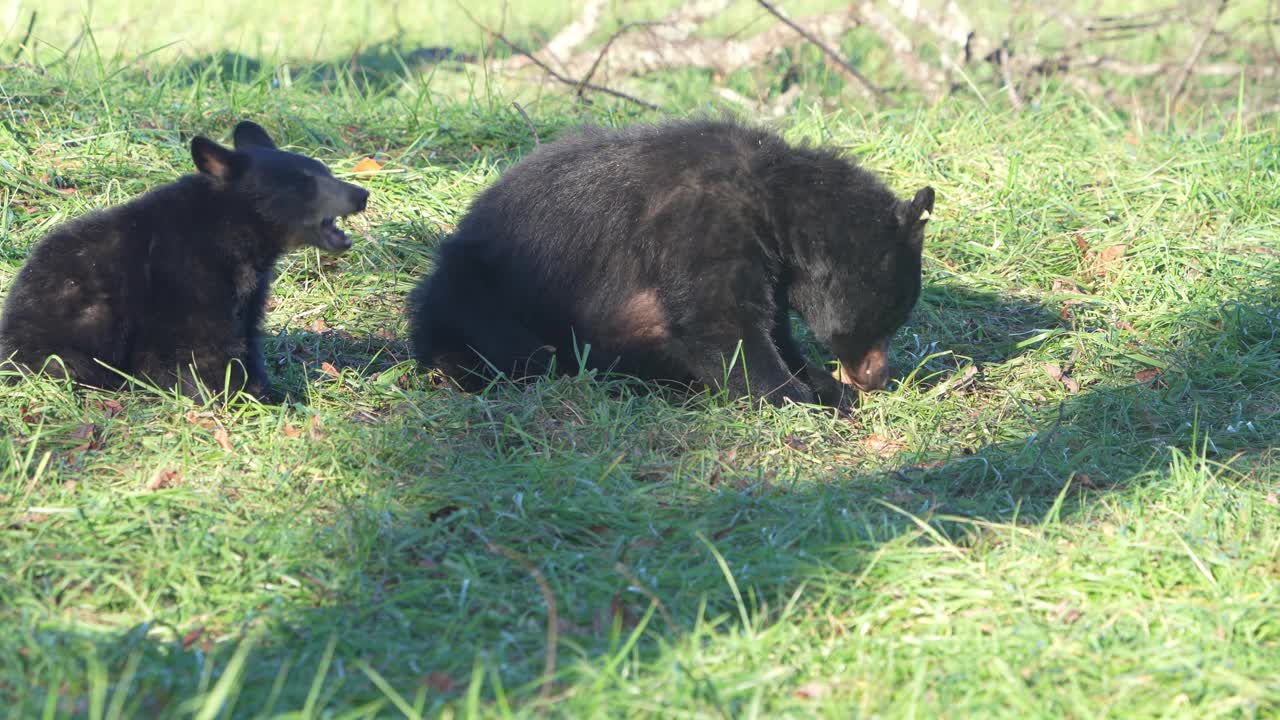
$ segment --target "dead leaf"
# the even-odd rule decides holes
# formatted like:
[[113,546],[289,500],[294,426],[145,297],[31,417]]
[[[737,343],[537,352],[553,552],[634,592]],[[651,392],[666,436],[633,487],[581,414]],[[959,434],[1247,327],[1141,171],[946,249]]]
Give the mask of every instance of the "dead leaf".
[[1099,277],[1105,277],[1110,271],[1114,270],[1117,263],[1124,255],[1127,250],[1127,245],[1121,244],[1106,247],[1097,252],[1087,251],[1084,258],[1090,273]]
[[1162,370],[1158,368],[1146,368],[1135,373],[1135,380],[1141,383],[1146,383],[1156,379],[1162,374]]
[[184,482],[182,475],[178,470],[171,468],[167,468],[159,471],[155,475],[147,484],[147,489],[153,491],[179,486]]
[[321,372],[334,378],[339,378],[341,373],[330,363],[326,361],[321,364]]
[[31,425],[35,425],[39,423],[42,418],[42,413],[39,413],[38,406],[25,404],[19,407],[20,416],[24,423]]
[[831,684],[816,681],[812,681],[799,686],[794,692],[795,696],[801,699],[806,699],[810,700],[823,698],[831,693]]
[[102,410],[106,417],[110,419],[122,413],[124,409],[123,405],[117,400],[110,400],[95,401],[95,406]]
[[372,158],[366,157],[353,166],[352,172],[356,174],[370,174],[375,173],[382,169],[383,164]]
[[82,424],[70,433],[71,439],[77,439],[85,441],[73,448],[73,452],[100,450],[102,446],[100,437],[98,435],[96,426],[92,424]]
[[303,432],[297,427],[290,423],[286,422],[282,429],[285,436],[292,438],[300,438]]
[[213,435],[216,443],[225,451],[233,451],[233,446],[229,438],[229,434],[224,427],[219,426],[215,430]]
[[189,423],[197,425],[207,430],[212,430],[217,424],[211,413],[198,413],[193,410],[189,410],[186,414],[185,418]]
[[434,671],[427,674],[423,679],[422,684],[439,693],[449,693],[455,686],[455,681],[449,674],[439,671]]
[[1069,393],[1074,394],[1078,392],[1080,388],[1079,384],[1065,373],[1056,363],[1046,363],[1044,367],[1045,372],[1053,379],[1065,386]]
[[1098,261],[1103,264],[1108,264],[1113,262],[1120,258],[1127,250],[1127,245],[1121,244],[1119,245],[1109,246],[1101,251],[1098,256]]
[[899,441],[886,438],[876,434],[872,434],[862,440],[861,443],[867,450],[883,457],[890,456],[905,448],[905,445]]
[[17,527],[28,524],[33,524],[46,522],[54,518],[52,515],[44,513],[33,513],[29,512],[19,517],[10,524],[10,527]]
[[181,643],[184,650],[189,650],[200,638],[204,634],[205,628],[202,626],[197,626],[183,636]]
[[788,434],[784,441],[786,446],[798,451],[806,451],[808,448],[807,443],[794,435]]
[[311,331],[318,334],[322,334],[330,330],[327,324],[323,317],[317,317],[309,323],[307,327]]

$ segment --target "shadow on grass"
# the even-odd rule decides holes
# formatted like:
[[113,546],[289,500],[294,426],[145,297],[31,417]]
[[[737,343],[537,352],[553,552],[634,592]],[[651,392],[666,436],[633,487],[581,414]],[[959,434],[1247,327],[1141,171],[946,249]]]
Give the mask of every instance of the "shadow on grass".
[[277,85],[286,77],[290,81],[312,82],[329,86],[345,78],[364,91],[378,92],[402,83],[408,78],[431,71],[437,66],[447,69],[476,61],[476,55],[445,46],[417,46],[392,39],[367,45],[351,55],[331,61],[304,63],[297,62],[269,65],[257,58],[232,51],[219,51],[180,62],[171,69],[175,77],[182,85],[213,81],[249,84],[265,81]]
[[[42,651],[22,659],[33,687],[0,691],[36,707],[63,682],[73,682],[59,708],[84,711],[89,695],[72,681],[95,675],[70,657],[89,656],[127,691],[126,712],[173,713],[179,700],[209,691],[228,668],[238,673],[236,714],[314,705],[351,708],[386,697],[382,679],[412,703],[416,693],[429,708],[462,692],[476,667],[483,667],[484,697],[493,699],[495,682],[518,703],[533,699],[544,665],[549,617],[542,582],[554,599],[559,681],[577,683],[599,671],[598,658],[650,657],[702,625],[767,624],[814,575],[858,577],[885,543],[947,542],[963,548],[980,530],[964,518],[1036,524],[1052,513],[1068,514],[1146,477],[1169,446],[1187,448],[1209,436],[1208,453],[1222,457],[1270,448],[1278,438],[1240,423],[1277,414],[1277,297],[1264,289],[1256,295],[1188,311],[1181,320],[1183,344],[1160,357],[1170,368],[1144,382],[1084,388],[1060,401],[1020,399],[1021,414],[1011,438],[985,442],[944,431],[927,447],[904,448],[890,458],[811,446],[809,437],[846,437],[856,447],[859,431],[819,413],[792,407],[770,421],[713,398],[678,402],[627,383],[562,377],[522,387],[496,386],[481,397],[424,389],[374,388],[370,400],[385,410],[376,422],[330,431],[349,438],[354,452],[330,459],[340,476],[354,478],[322,523],[273,528],[275,539],[250,526],[227,546],[232,552],[278,552],[286,559],[263,582],[276,587],[277,601],[243,611],[243,624],[202,633],[184,626],[158,635],[152,625],[98,636],[32,628],[32,638],[1,641]],[[1026,350],[1017,338],[1062,326],[1057,314],[1040,306],[949,286],[928,292],[910,331],[986,363],[1010,363]],[[396,366],[377,340],[298,332],[277,338],[277,350],[385,373]],[[256,645],[238,666],[231,638],[256,627]],[[981,377],[952,393],[1000,392]],[[197,517],[174,517],[193,537],[206,531]],[[632,648],[626,639],[639,630],[644,637]],[[737,598],[718,558],[742,594]]]

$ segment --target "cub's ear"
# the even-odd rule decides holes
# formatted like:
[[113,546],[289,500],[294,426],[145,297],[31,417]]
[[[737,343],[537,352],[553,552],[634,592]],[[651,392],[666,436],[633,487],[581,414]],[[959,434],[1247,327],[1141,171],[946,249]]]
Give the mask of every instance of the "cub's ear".
[[260,147],[274,150],[276,146],[265,130],[259,125],[250,121],[241,121],[233,131],[233,138],[235,149],[240,150],[249,147]]
[[201,173],[223,182],[235,180],[244,170],[246,163],[246,158],[241,154],[226,148],[211,140],[202,136],[195,136],[191,142],[191,151],[194,164]]
[[917,252],[922,249],[925,226],[930,218],[934,207],[935,192],[931,186],[926,186],[918,191],[911,201],[901,201],[896,209],[896,213],[899,226],[906,234],[907,241]]

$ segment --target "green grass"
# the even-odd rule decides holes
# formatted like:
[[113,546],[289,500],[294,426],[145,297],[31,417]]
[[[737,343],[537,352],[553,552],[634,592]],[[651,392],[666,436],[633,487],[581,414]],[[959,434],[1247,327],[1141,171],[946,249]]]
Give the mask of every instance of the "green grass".
[[[567,378],[464,396],[411,371],[401,302],[471,198],[534,143],[511,98],[522,100],[545,141],[585,118],[615,126],[661,116],[601,100],[584,110],[563,96],[442,66],[429,74],[280,71],[277,56],[307,66],[311,55],[268,47],[242,74],[188,60],[235,45],[221,15],[196,28],[205,44],[186,56],[125,63],[103,42],[0,74],[0,289],[8,286],[31,246],[55,223],[167,181],[190,167],[184,140],[198,131],[223,139],[236,120],[251,116],[292,147],[325,160],[341,175],[366,155],[385,162],[381,174],[357,178],[374,193],[353,251],[335,260],[304,252],[283,261],[266,325],[269,367],[294,400],[281,406],[199,404],[153,393],[88,393],[43,379],[0,387],[0,701],[14,717],[662,716],[667,717],[1280,717],[1280,262],[1280,131],[1229,106],[1198,105],[1179,116],[1123,114],[1050,84],[1023,113],[961,95],[934,106],[870,112],[808,60],[806,93],[778,127],[789,138],[844,146],[903,193],[928,182],[940,195],[926,245],[925,297],[895,344],[898,389],[873,396],[851,421],[808,408],[757,409],[725,397],[672,398],[617,379]],[[708,79],[689,72],[644,81],[672,115],[706,111]],[[344,28],[322,60],[388,36],[385,11],[364,27],[326,5]],[[175,21],[166,19],[128,39],[124,60],[159,46]],[[304,13],[297,2],[224,6],[223,12]],[[320,22],[283,28],[293,42],[310,41]]]

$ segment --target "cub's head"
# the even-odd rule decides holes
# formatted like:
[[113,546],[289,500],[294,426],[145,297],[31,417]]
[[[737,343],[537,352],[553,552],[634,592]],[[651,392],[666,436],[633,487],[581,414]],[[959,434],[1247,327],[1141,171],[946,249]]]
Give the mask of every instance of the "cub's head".
[[840,306],[844,311],[843,316],[834,323],[826,343],[840,362],[837,379],[862,391],[883,390],[889,378],[888,348],[890,339],[907,320],[919,297],[921,288],[921,256],[925,228],[933,210],[935,194],[930,186],[919,190],[911,200],[896,200],[889,212],[883,213],[878,222],[868,224],[860,223],[859,231],[868,235],[862,245],[868,255],[857,282]]
[[287,249],[303,245],[311,245],[331,253],[342,253],[351,247],[352,241],[336,224],[336,219],[365,211],[369,192],[359,186],[336,179],[322,163],[298,154],[279,150],[263,128],[253,122],[245,121],[238,124],[233,133],[234,151],[200,135],[191,140],[191,153],[197,169],[223,186],[248,197],[260,214],[270,222],[283,228]]

